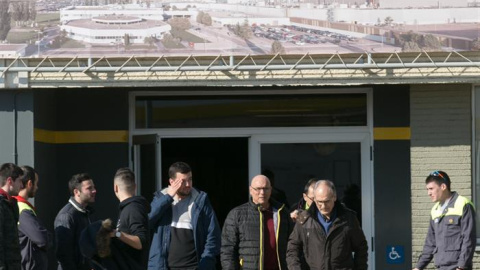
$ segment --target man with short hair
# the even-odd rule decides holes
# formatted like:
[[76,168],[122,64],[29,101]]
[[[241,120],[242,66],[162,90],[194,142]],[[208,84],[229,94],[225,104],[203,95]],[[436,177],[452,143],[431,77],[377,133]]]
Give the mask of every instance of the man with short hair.
[[290,216],[292,218],[293,222],[295,222],[298,215],[300,213],[309,209],[312,204],[313,204],[314,200],[313,201],[314,193],[314,189],[315,183],[319,180],[316,178],[311,178],[306,184],[304,188],[304,190],[302,194],[302,197],[299,202],[295,205],[293,209],[291,209]]
[[285,205],[271,199],[271,195],[272,187],[268,178],[263,175],[257,175],[251,180],[250,189],[251,200],[250,201],[231,210],[225,221],[222,233],[221,261],[223,270],[252,269],[274,270],[287,269],[285,258],[287,241],[290,230],[291,224],[288,210]]
[[475,251],[476,239],[475,210],[472,202],[468,199],[460,195],[456,192],[450,189],[451,182],[449,176],[443,171],[433,171],[427,177],[425,181],[428,194],[435,204],[431,210],[431,216],[430,223],[423,250],[416,265],[415,270],[426,268],[433,258],[436,269],[445,270],[457,270],[472,269],[472,259]]
[[116,171],[114,178],[114,190],[116,197],[120,200],[119,208],[120,212],[118,221],[116,227],[116,231],[111,235],[119,241],[114,242],[120,251],[117,255],[122,256],[127,265],[123,265],[121,269],[137,270],[145,270],[147,266],[149,245],[148,212],[148,203],[144,197],[140,196],[136,196],[136,185],[134,173],[128,168],[122,168]]
[[148,269],[155,270],[174,270],[178,269],[189,270],[215,270],[216,257],[219,253],[221,232],[216,216],[206,193],[192,187],[192,171],[189,165],[183,162],[176,162],[169,167],[169,186],[163,190],[155,192],[155,196],[151,204],[151,211],[149,215],[149,225],[154,233],[150,251]]
[[27,200],[30,198],[34,198],[38,188],[39,177],[37,172],[30,166],[22,166],[23,174],[22,179],[23,189],[20,190],[19,195],[15,197],[18,203],[19,212],[18,233],[20,244],[22,259],[21,264],[23,270],[43,270],[48,268],[48,256],[47,251],[50,241],[50,234],[37,217],[35,207]]
[[306,211],[299,214],[293,231],[288,241],[287,254],[288,269],[297,270],[302,270],[302,256],[304,257],[309,269],[333,269],[356,270],[367,270],[368,252],[367,241],[356,217],[356,213],[351,210],[344,207],[341,203],[337,202],[337,198],[335,186],[330,180],[320,180],[315,184],[314,191],[314,199],[316,207],[311,207]]
[[17,202],[12,196],[18,195],[18,193],[23,187],[21,179],[23,172],[19,167],[12,163],[5,163],[0,166],[0,269],[17,270],[21,270],[21,256],[19,244],[17,224],[19,216]]
[[58,263],[58,270],[88,270],[92,269],[90,260],[82,256],[79,246],[79,241],[82,230],[90,224],[90,215],[93,209],[89,205],[95,202],[96,190],[92,179],[87,173],[81,173],[73,176],[69,182],[69,189],[72,196],[67,203],[59,212],[56,217],[54,222],[56,245],[56,256]]

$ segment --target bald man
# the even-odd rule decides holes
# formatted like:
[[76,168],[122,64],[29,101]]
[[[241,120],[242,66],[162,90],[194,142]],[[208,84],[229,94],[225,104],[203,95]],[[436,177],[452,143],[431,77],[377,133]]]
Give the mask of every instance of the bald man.
[[326,180],[320,180],[315,184],[314,191],[314,197],[315,207],[311,207],[298,215],[294,229],[288,242],[287,255],[288,269],[293,270],[303,270],[302,261],[303,256],[310,270],[323,269],[367,270],[368,252],[367,241],[356,217],[356,213],[340,204],[337,200],[336,190],[333,182]]
[[223,270],[238,269],[257,269],[272,270],[287,269],[286,260],[286,247],[291,228],[290,221],[289,212],[285,205],[271,199],[271,194],[272,188],[269,179],[263,175],[257,175],[251,181],[249,190],[251,197],[250,201],[231,210],[225,221],[222,233],[221,262]]

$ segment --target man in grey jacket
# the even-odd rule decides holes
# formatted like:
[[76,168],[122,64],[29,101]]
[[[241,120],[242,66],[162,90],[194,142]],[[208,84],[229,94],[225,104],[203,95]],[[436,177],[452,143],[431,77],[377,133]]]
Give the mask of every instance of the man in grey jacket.
[[450,190],[450,186],[451,182],[449,176],[444,171],[434,171],[428,175],[425,182],[428,194],[435,203],[431,211],[431,215],[430,224],[422,254],[421,254],[416,266],[415,270],[424,269],[434,257],[435,268],[442,270],[463,270],[472,268],[472,260],[475,249],[476,241],[475,211],[472,202],[466,198]]

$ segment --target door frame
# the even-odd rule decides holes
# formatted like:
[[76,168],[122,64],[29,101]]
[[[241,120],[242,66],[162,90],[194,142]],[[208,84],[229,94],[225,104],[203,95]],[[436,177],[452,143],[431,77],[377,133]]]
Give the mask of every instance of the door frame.
[[[129,145],[132,146],[132,137],[138,135],[157,134],[159,139],[159,153],[161,157],[161,138],[168,138],[245,137],[249,137],[249,179],[245,179],[248,186],[250,179],[261,171],[261,157],[260,148],[262,143],[287,143],[294,142],[327,143],[356,142],[361,144],[362,218],[364,231],[369,248],[369,269],[375,269],[375,256],[374,241],[375,237],[374,218],[374,181],[373,158],[373,88],[362,87],[350,88],[346,88],[270,90],[264,88],[239,90],[234,89],[215,91],[210,90],[202,91],[141,91],[129,93]],[[333,94],[363,93],[367,94],[367,125],[360,127],[302,127],[274,128],[194,128],[136,129],[135,124],[135,97],[140,96],[191,96],[240,95],[253,96],[260,95]],[[161,188],[162,178],[161,162],[157,168],[157,189]],[[132,156],[129,160],[132,162]]]

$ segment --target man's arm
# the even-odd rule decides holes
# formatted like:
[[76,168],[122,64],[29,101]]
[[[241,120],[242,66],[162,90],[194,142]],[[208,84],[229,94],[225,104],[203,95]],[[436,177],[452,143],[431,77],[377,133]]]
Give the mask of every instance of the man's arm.
[[221,239],[222,242],[221,247],[221,264],[223,270],[236,270],[240,269],[239,254],[239,233],[237,223],[237,219],[235,211],[231,211],[228,215],[225,221],[223,228]]
[[433,220],[430,220],[430,223],[424,246],[422,253],[419,258],[415,269],[422,269],[426,267],[430,262],[433,258],[433,254],[436,247],[435,234],[433,227]]
[[47,230],[40,222],[33,212],[29,210],[23,210],[19,217],[19,225],[18,229],[30,239],[36,245],[41,248],[47,248],[49,241],[49,234]]
[[[4,226],[5,219],[1,219],[3,220],[0,220],[0,270],[5,270],[6,268],[6,259],[7,259],[5,255],[5,239],[4,235],[5,231],[5,224]],[[5,216],[4,210],[5,212],[5,207],[4,209],[5,204],[1,200],[3,200],[3,197],[0,196],[0,218]]]
[[166,210],[170,207],[173,202],[173,198],[182,184],[181,178],[178,178],[168,187],[167,194],[160,196],[155,196],[151,204],[151,211],[148,215],[149,221],[149,228],[154,229]]
[[368,267],[368,245],[363,231],[360,226],[358,219],[354,217],[353,231],[352,236],[352,247],[354,254],[354,270],[366,270]]
[[56,217],[55,223],[56,255],[59,265],[63,270],[76,270],[77,266],[75,262],[75,245],[73,227],[74,222],[68,215],[64,214]]
[[288,269],[295,270],[301,270],[301,255],[303,251],[303,243],[301,235],[301,231],[302,227],[299,223],[296,223],[292,233],[290,235],[288,242],[287,248],[286,259],[288,267]]
[[467,204],[464,208],[464,212],[461,219],[461,227],[462,233],[461,231],[463,241],[461,251],[459,258],[458,267],[464,269],[471,266],[476,244],[476,233],[475,214],[475,210],[471,204]]
[[221,246],[221,232],[219,224],[212,206],[207,196],[206,196],[203,209],[204,215],[205,228],[207,228],[207,233],[204,250],[201,255],[199,265],[199,269],[215,269],[216,256],[219,255]]
[[144,247],[149,247],[148,217],[147,210],[144,207],[142,208],[131,209],[126,219],[128,226],[128,232],[121,231],[121,235],[119,240],[132,247],[133,248],[140,250]]

